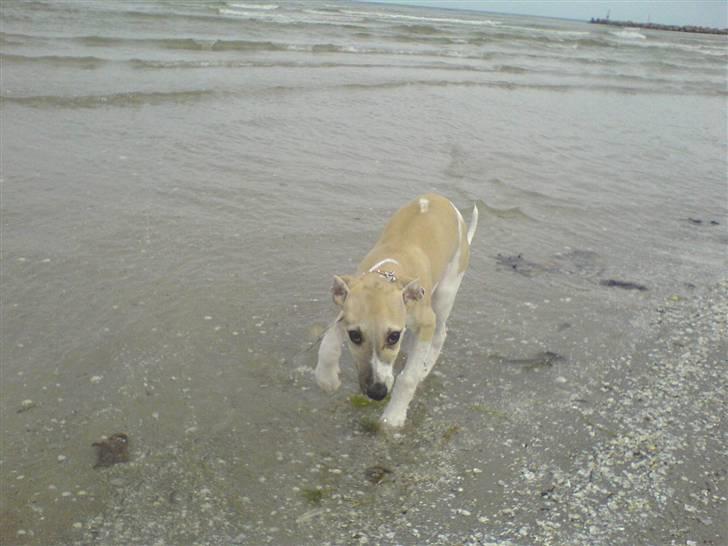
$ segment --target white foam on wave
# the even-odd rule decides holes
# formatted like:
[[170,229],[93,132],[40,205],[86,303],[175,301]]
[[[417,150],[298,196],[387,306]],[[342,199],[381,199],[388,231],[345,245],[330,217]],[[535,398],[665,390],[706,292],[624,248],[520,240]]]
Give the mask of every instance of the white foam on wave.
[[362,17],[371,17],[385,19],[390,19],[405,20],[421,22],[446,23],[463,24],[486,26],[497,26],[502,23],[486,19],[468,19],[415,16],[401,14],[378,12],[357,11],[341,10],[344,14]]
[[724,47],[722,50],[715,47],[701,45],[683,44],[665,44],[686,52],[718,57],[728,57],[728,47]]
[[528,32],[540,34],[548,36],[567,38],[582,38],[593,34],[589,31],[582,31],[562,30],[547,28],[541,28],[521,26],[504,25],[499,28],[513,30],[520,32]]
[[[321,25],[338,25],[350,23],[347,19],[334,16],[328,17],[321,15],[317,18],[310,18],[291,13],[284,14],[277,11],[269,10],[246,11],[239,9],[218,8],[218,14],[222,16],[254,21],[264,21],[268,23],[279,24],[298,24]],[[310,14],[309,10],[304,10],[300,13]]]
[[228,5],[233,8],[245,9],[262,10],[274,10],[279,8],[279,6],[275,4],[261,4],[239,3],[232,3]]
[[662,42],[649,40],[645,41],[633,41],[633,44],[646,48],[650,48],[667,49],[686,53],[704,55],[712,57],[724,58],[728,58],[728,47],[721,49],[713,47],[695,44],[690,44],[671,42]]
[[249,18],[260,15],[256,12],[252,12],[240,11],[235,9],[219,8],[218,13],[219,15],[235,17],[242,18]]
[[246,11],[242,11],[238,9],[233,9],[219,8],[218,14],[225,17],[231,17],[239,19],[245,19],[255,21],[263,21],[281,24],[293,24],[297,23],[314,24],[318,22],[301,19],[269,10]]
[[610,34],[617,37],[627,39],[633,40],[635,39],[640,40],[644,40],[648,37],[634,29],[626,29],[619,31],[611,31]]

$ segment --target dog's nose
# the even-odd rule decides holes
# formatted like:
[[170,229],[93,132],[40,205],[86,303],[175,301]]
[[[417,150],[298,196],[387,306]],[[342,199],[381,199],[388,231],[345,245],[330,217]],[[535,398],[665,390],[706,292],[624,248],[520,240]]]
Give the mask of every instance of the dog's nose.
[[375,383],[367,388],[367,396],[372,399],[377,401],[381,400],[385,398],[387,394],[387,386],[383,383]]

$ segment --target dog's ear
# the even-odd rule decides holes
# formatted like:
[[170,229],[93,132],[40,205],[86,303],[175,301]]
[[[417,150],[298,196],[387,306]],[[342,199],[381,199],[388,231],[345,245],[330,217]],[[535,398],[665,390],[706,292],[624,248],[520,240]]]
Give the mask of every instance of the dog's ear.
[[349,292],[349,285],[353,277],[344,275],[345,276],[340,276],[334,275],[334,282],[331,291],[332,292],[333,300],[337,305],[342,306],[347,297]]
[[405,304],[408,304],[412,302],[420,301],[424,297],[425,291],[420,285],[418,279],[414,279],[407,283],[404,287],[402,291],[402,296]]

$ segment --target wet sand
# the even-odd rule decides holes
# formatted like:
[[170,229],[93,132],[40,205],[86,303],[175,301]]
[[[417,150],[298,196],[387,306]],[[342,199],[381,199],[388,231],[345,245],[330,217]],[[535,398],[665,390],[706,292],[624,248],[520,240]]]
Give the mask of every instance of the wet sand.
[[[223,414],[213,430],[191,431],[168,446],[153,448],[131,441],[132,462],[94,469],[90,446],[83,446],[85,473],[46,492],[31,494],[32,474],[14,475],[4,492],[18,504],[4,509],[2,544],[442,544],[717,544],[726,543],[727,442],[726,319],[728,312],[728,280],[686,296],[672,296],[630,318],[640,338],[628,352],[598,357],[590,375],[569,374],[557,361],[546,367],[525,367],[522,362],[500,363],[529,383],[536,374],[550,402],[536,408],[543,392],[534,392],[532,398],[489,394],[488,369],[476,370],[466,376],[435,373],[417,395],[410,425],[396,435],[373,432],[366,425],[381,412],[381,404],[364,404],[349,397],[353,389],[328,399],[316,390],[309,370],[315,351],[304,350],[285,366],[288,389],[305,395],[296,415],[281,415],[258,427],[255,453],[245,448],[250,439],[231,434]],[[38,407],[18,408],[32,436]],[[286,442],[275,441],[275,427],[288,429]],[[40,507],[34,523],[21,508]],[[45,464],[69,464],[60,458]],[[311,428],[310,415],[322,428]]]

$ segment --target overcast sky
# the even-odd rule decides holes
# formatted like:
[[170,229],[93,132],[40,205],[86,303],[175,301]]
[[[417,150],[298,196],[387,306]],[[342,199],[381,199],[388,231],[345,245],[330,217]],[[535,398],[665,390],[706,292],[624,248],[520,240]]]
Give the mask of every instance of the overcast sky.
[[384,3],[464,9],[585,20],[595,17],[603,17],[611,10],[610,18],[614,20],[631,20],[637,22],[647,22],[649,18],[653,23],[706,26],[724,28],[728,27],[728,0],[606,0],[579,1],[575,0],[377,0]]

